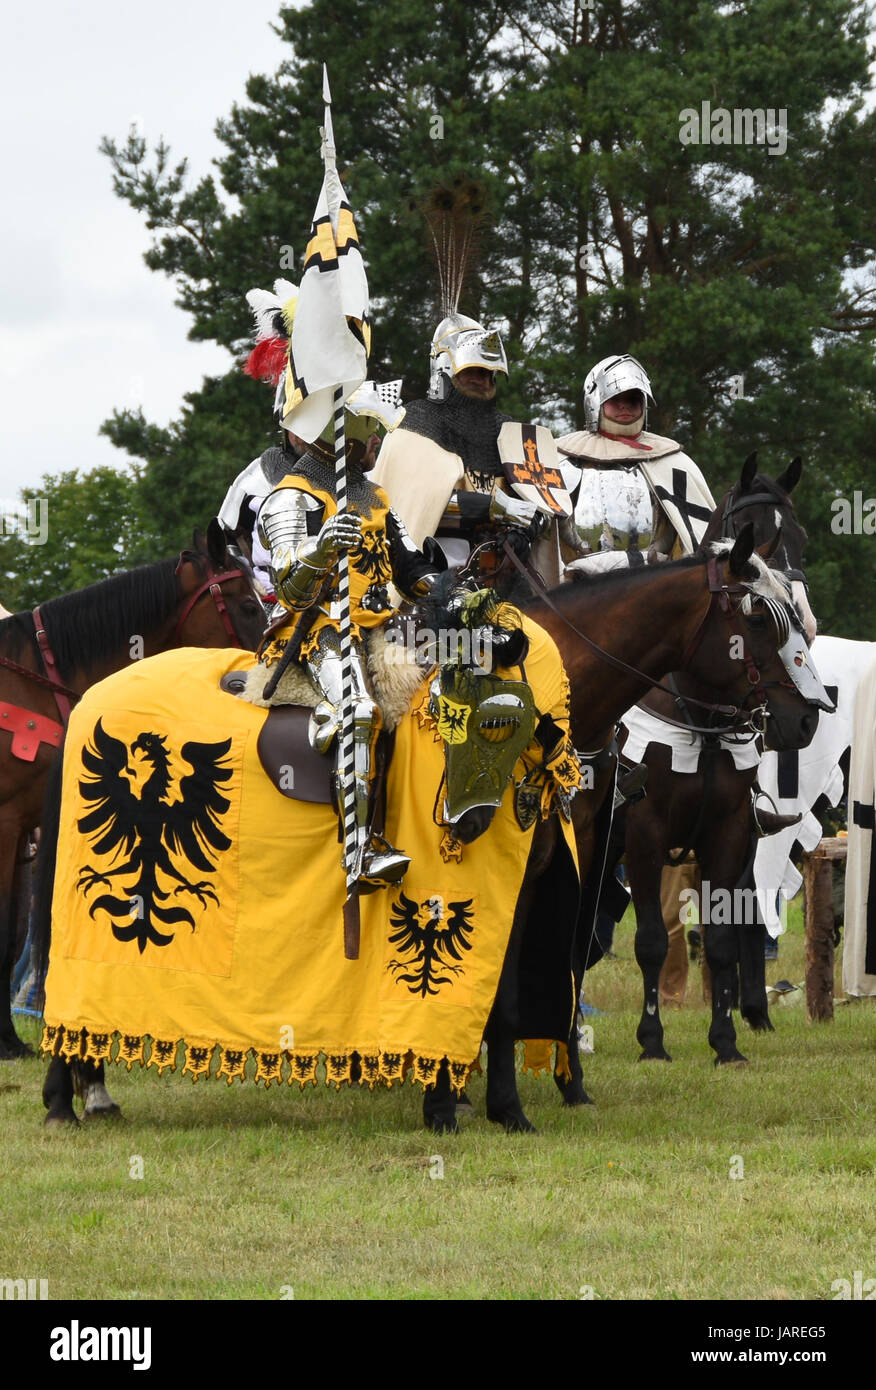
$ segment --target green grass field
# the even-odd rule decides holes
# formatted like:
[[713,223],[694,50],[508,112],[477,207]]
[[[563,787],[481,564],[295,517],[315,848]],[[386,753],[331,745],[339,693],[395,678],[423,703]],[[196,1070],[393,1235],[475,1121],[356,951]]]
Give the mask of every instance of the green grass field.
[[[127,1118],[57,1135],[42,1130],[42,1062],[0,1063],[2,1210],[0,1217],[0,1277],[48,1278],[50,1298],[263,1299],[577,1299],[590,1290],[597,1299],[832,1299],[832,1280],[876,1275],[874,1076],[876,1009],[869,1002],[838,1007],[832,1025],[808,1025],[803,1004],[775,1006],[773,1035],[739,1032],[750,1067],[713,1069],[707,1038],[708,1014],[699,1002],[664,1016],[672,1065],[636,1063],[639,989],[629,916],[616,935],[617,960],[601,963],[588,978],[588,998],[605,1016],[593,1018],[595,1054],[585,1058],[585,1082],[597,1105],[564,1112],[550,1078],[523,1078],[521,1096],[538,1136],[508,1136],[483,1119],[484,1080],[476,1077],[469,1091],[480,1115],[464,1122],[460,1135],[436,1139],[421,1127],[420,1092],[410,1085],[387,1092],[242,1086],[111,1069],[107,1082]],[[803,980],[803,941],[798,909],[767,979]],[[699,998],[699,969],[692,966],[688,997]],[[32,1043],[38,1024],[18,1021]]]

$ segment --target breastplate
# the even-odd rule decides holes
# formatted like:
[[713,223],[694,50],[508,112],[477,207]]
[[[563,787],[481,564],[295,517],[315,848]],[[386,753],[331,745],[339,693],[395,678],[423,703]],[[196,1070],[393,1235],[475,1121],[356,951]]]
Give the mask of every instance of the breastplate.
[[574,514],[575,525],[581,537],[589,543],[592,552],[636,548],[647,550],[651,543],[653,506],[650,491],[638,469],[633,467],[627,469],[606,469],[584,468]]

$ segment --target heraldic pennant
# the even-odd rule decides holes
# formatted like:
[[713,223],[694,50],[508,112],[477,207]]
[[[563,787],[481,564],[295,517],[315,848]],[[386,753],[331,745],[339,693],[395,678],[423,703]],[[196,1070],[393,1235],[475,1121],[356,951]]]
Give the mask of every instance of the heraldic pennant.
[[[445,746],[430,708],[427,676],[396,726],[394,755],[387,775],[386,833],[412,856],[403,884],[361,899],[361,956],[348,961],[342,948],[345,889],[335,809],[329,804],[296,800],[278,790],[261,767],[257,741],[270,712],[219,687],[223,677],[255,667],[252,653],[184,648],[136,663],[88,690],[72,714],[66,741],[43,1047],[56,1054],[173,1067],[184,1048],[184,1070],[196,1079],[216,1068],[227,1078],[308,1082],[350,1080],[354,1052],[360,1056],[363,1081],[392,1083],[407,1074],[428,1084],[444,1057],[459,1088],[476,1060],[498,982],[533,837],[515,819],[513,778],[486,834],[452,854],[433,813],[445,773]],[[550,634],[524,618],[531,640],[526,667],[539,707],[560,721],[568,715],[568,682]],[[569,938],[550,968],[563,985],[554,1036],[560,1042],[569,1033]],[[522,778],[544,750],[533,744],[514,772]],[[575,853],[570,827],[563,823],[567,846]]]

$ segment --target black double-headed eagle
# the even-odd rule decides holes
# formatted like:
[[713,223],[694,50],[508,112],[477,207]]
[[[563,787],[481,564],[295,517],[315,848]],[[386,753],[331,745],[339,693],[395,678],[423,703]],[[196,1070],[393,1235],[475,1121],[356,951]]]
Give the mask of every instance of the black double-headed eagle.
[[446,957],[462,962],[462,952],[470,950],[473,944],[468,938],[473,930],[471,905],[472,899],[448,903],[449,914],[445,923],[445,903],[439,895],[433,895],[421,905],[401,893],[398,901],[392,905],[391,927],[398,929],[389,937],[390,944],[409,957],[408,961],[392,960],[387,967],[413,994],[436,995],[442,985],[451,983],[451,977],[463,973],[462,965],[452,965]]
[[[186,908],[167,902],[172,893],[159,882],[159,874],[176,883],[172,895],[193,894],[204,908],[209,900],[219,902],[214,888],[208,880],[189,881],[175,861],[181,861],[204,873],[215,874],[218,856],[232,844],[220,825],[231,804],[218,788],[232,777],[232,770],[222,762],[231,747],[231,739],[211,744],[189,741],[182,746],[181,757],[194,771],[173,781],[166,738],[153,732],[141,732],[130,746],[107,733],[98,719],[90,743],[82,752],[83,767],[90,776],[79,781],[80,797],[94,808],[78,820],[78,830],[91,840],[94,855],[124,856],[124,864],[97,870],[86,864],[80,869],[77,887],[87,895],[99,884],[111,885],[111,879],[128,875],[132,881],[121,886],[125,896],[103,893],[89,905],[92,919],[101,908],[113,919],[112,933],[120,941],[136,940],[142,955],[148,942],[160,947],[171,943],[175,934],[159,931],[157,924],[187,923],[195,930],[195,919]],[[152,769],[136,789],[137,770],[130,765],[131,756],[139,755]]]

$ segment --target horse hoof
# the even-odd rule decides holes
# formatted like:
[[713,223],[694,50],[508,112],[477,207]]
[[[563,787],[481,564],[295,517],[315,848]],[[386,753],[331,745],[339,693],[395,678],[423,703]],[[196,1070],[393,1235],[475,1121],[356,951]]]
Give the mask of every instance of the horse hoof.
[[426,1127],[433,1133],[441,1135],[448,1134],[459,1134],[459,1126],[454,1115],[453,1119],[447,1118],[432,1117],[426,1119]]
[[563,1105],[569,1107],[574,1107],[594,1104],[593,1100],[589,1096],[580,1083],[574,1084],[570,1084],[564,1088],[561,1088],[563,1099]]
[[664,1050],[657,1052],[642,1052],[638,1058],[638,1062],[657,1061],[671,1062],[673,1058]]
[[84,1112],[83,1119],[88,1121],[93,1120],[117,1120],[122,1118],[122,1113],[120,1107],[116,1104],[111,1105],[113,1106],[96,1108]]
[[537,1129],[527,1118],[521,1110],[519,1113],[505,1114],[488,1114],[488,1118],[491,1122],[501,1124],[507,1133],[538,1133]]
[[743,1014],[743,1018],[753,1031],[775,1031],[770,1019],[766,1013],[757,1012],[749,1015]]
[[80,1123],[72,1109],[69,1115],[47,1115],[44,1121],[44,1128],[49,1131],[53,1132],[68,1131],[71,1127],[78,1128]]
[[748,1066],[748,1059],[740,1053],[736,1053],[727,1057],[716,1057],[713,1062],[716,1067],[720,1065],[727,1066]]
[[36,1056],[33,1049],[14,1035],[0,1037],[0,1061],[13,1061]]
[[456,1097],[455,1108],[457,1115],[470,1115],[474,1114],[474,1106],[464,1090]]

